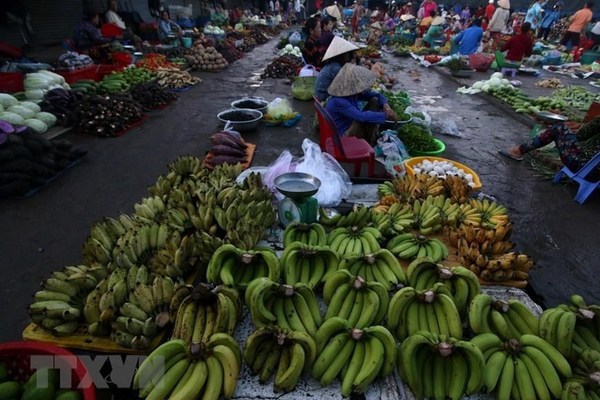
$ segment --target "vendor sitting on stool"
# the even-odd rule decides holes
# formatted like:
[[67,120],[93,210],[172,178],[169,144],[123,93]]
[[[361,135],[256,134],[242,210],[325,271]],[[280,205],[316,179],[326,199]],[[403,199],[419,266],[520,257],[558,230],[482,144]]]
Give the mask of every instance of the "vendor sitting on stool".
[[161,12],[160,17],[159,28],[158,35],[161,42],[165,42],[169,41],[169,37],[174,35],[178,37],[182,35],[182,30],[180,26],[176,23],[174,21],[170,20],[168,12],[166,10]]
[[423,42],[427,44],[428,47],[435,47],[444,41],[444,32],[442,26],[444,22],[444,18],[437,16],[439,17],[435,17],[425,35],[423,38]]
[[[376,80],[375,74],[369,70],[351,63],[347,63],[342,68],[329,87],[328,92],[331,96],[327,101],[326,108],[337,128],[340,135],[353,136],[365,139],[372,145],[376,144],[379,126],[387,120],[395,120],[396,116],[384,96],[370,89]],[[359,101],[367,101],[366,106],[361,110],[359,106]]]

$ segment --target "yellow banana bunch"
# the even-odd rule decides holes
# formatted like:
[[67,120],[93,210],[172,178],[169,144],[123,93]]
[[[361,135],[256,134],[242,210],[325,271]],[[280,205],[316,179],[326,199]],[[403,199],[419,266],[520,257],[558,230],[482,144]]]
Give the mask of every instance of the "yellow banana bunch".
[[415,394],[417,399],[430,398],[443,399],[448,398],[457,400],[477,392],[483,386],[484,368],[484,357],[480,349],[473,343],[442,335],[438,335],[427,331],[419,331],[405,339],[398,349],[397,366],[400,375]]
[[319,351],[319,355],[312,366],[312,376],[319,381],[322,386],[329,386],[339,375],[341,382],[341,390],[342,396],[347,397],[353,394],[363,394],[367,389],[369,384],[379,377],[385,377],[393,372],[396,354],[396,348],[394,338],[385,327],[377,325],[362,329],[352,329],[348,321],[340,317],[332,317],[323,324],[317,333],[317,347]]
[[417,199],[423,199],[430,195],[435,196],[443,194],[445,190],[442,181],[436,177],[431,177],[425,174],[409,175],[408,174],[401,177],[394,178],[390,183],[386,182],[383,184],[378,186],[378,191],[381,197],[393,194],[398,198],[400,202],[407,203],[405,202],[411,203]]
[[319,223],[324,226],[329,228],[350,227],[354,227],[361,228],[368,225],[371,221],[371,211],[369,207],[363,205],[355,204],[353,208],[349,213],[344,215],[340,214],[336,214],[330,217],[324,208],[319,208]]
[[274,281],[279,280],[280,270],[279,260],[274,252],[269,249],[243,250],[229,244],[226,244],[218,248],[212,256],[208,265],[206,274],[208,282],[213,283],[221,283],[227,286],[245,289],[250,282],[255,279],[261,277],[267,277]]
[[538,334],[538,321],[535,315],[521,302],[515,299],[511,299],[507,301],[501,300],[497,300],[487,294],[482,294],[476,295],[469,306],[468,316],[471,329],[475,334],[484,333],[493,333],[506,340],[512,339],[516,339],[525,334]]
[[337,269],[339,262],[339,258],[338,254],[326,246],[321,246],[309,245],[299,242],[293,242],[285,247],[281,259],[281,263],[284,282],[289,285],[294,285],[300,283],[306,284],[311,290],[316,290],[328,275]]
[[325,246],[327,241],[327,236],[323,226],[318,223],[305,224],[305,223],[296,222],[288,225],[284,231],[283,242],[284,248],[294,242],[300,242],[307,245],[316,246]]
[[476,199],[471,199],[468,204],[470,205],[471,209],[476,209],[480,217],[482,226],[490,228],[495,228],[499,224],[506,223],[510,221],[506,207],[494,201],[491,201],[487,199],[480,200]]
[[325,318],[326,320],[336,316],[345,319],[352,328],[363,328],[381,322],[385,316],[388,308],[389,300],[389,296],[386,289],[382,284],[375,281],[367,282],[362,277],[353,275],[346,270],[341,269],[335,272],[327,279],[323,288],[323,299],[328,306]]
[[458,339],[462,338],[462,325],[458,310],[449,289],[443,283],[435,283],[432,288],[420,292],[411,287],[406,287],[396,292],[389,302],[387,318],[387,328],[401,341],[421,330]]
[[392,252],[395,256],[401,260],[413,261],[418,258],[428,257],[434,261],[432,262],[438,262],[448,257],[449,253],[448,249],[445,244],[436,238],[431,238],[421,235],[415,235],[409,232],[400,234],[391,239],[387,244],[386,248]]
[[328,236],[328,244],[331,249],[341,256],[348,254],[371,254],[381,248],[379,241],[383,236],[380,231],[373,227],[366,227],[351,226],[349,227],[338,227],[331,231]]
[[307,333],[314,337],[318,328],[321,324],[321,315],[316,296],[308,286],[302,283],[291,285],[281,285],[266,278],[257,278],[248,285],[245,294],[246,304],[250,311],[252,320],[255,326],[260,327],[274,325],[284,329]]
[[559,351],[550,344],[536,335],[528,334],[503,342],[501,338],[491,333],[484,333],[474,337],[471,342],[477,346],[484,356],[485,366],[483,370],[483,386],[488,393],[494,392],[497,399],[531,399],[550,400],[554,398],[560,398],[564,394],[561,379],[572,377],[572,371],[568,362]]
[[353,254],[344,256],[341,261],[338,268],[342,270],[348,270],[351,275],[364,277],[368,283],[373,282],[377,282],[383,285],[388,292],[399,285],[406,286],[407,282],[406,276],[402,267],[394,255],[388,249],[380,249],[371,254],[363,255],[357,255]]
[[308,370],[316,358],[317,350],[315,341],[307,333],[264,327],[256,330],[247,338],[244,354],[244,359],[250,367],[252,374],[258,374],[261,385],[265,383],[274,375],[274,387],[277,392],[288,392],[294,389],[304,372]]
[[410,264],[407,271],[408,281],[408,285],[418,290],[424,290],[433,287],[435,283],[442,283],[447,286],[452,295],[460,315],[462,316],[466,315],[468,306],[474,297],[480,293],[480,286],[478,277],[469,270],[461,266],[455,267],[447,267],[437,264],[430,259],[426,258],[417,259]]
[[396,191],[395,187],[391,181],[386,181],[381,184],[378,184],[377,188],[378,194],[380,198],[381,199],[385,197],[395,197]]
[[446,197],[450,199],[452,203],[462,204],[468,201],[474,191],[472,187],[466,179],[457,175],[446,175],[446,178],[441,181],[444,187]]

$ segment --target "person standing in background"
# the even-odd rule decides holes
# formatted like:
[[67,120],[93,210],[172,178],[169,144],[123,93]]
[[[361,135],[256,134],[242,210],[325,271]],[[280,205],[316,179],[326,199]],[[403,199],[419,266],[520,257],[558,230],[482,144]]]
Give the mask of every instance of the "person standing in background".
[[576,12],[571,19],[570,24],[566,32],[560,42],[560,47],[565,48],[569,41],[575,47],[579,45],[580,38],[581,36],[581,32],[585,32],[587,25],[591,22],[593,15],[592,10],[593,2],[589,1],[585,4],[584,8]]
[[471,13],[468,5],[465,4],[461,12],[460,13],[461,20],[463,24],[467,24],[471,16]]
[[495,50],[499,42],[502,32],[508,24],[510,16],[510,11],[509,13],[510,5],[509,0],[498,0],[498,6],[495,10],[491,20],[488,25],[488,29],[492,43],[492,50]]
[[494,5],[494,0],[489,0],[488,4],[485,9],[485,17],[489,20],[487,21],[491,21],[495,12],[496,7]]
[[526,14],[525,21],[530,23],[532,31],[536,31],[536,30],[541,22],[542,17],[542,13],[544,12],[543,8],[547,2],[543,0],[536,0],[533,4],[528,10]]
[[333,40],[335,35],[333,34],[333,30],[337,20],[333,17],[328,16],[321,19],[321,34],[320,41],[322,46],[327,49]]
[[358,32],[359,24],[365,12],[365,11],[362,0],[357,0],[351,20],[352,30],[352,35],[356,35]]
[[550,11],[544,13],[538,32],[537,37],[538,39],[542,38],[545,40],[547,40],[553,25],[560,19],[560,14],[561,10],[562,2],[557,2]]
[[105,14],[105,18],[107,23],[113,24],[124,30],[127,28],[123,20],[117,12],[118,10],[118,5],[117,0],[109,0],[108,5],[108,9]]
[[425,16],[430,15],[432,11],[436,13],[437,13],[438,9],[438,5],[432,0],[425,0],[423,4],[424,12],[424,14]]
[[468,55],[476,53],[483,37],[483,30],[481,27],[481,20],[475,19],[470,27],[460,33],[455,39],[455,41],[459,48],[459,54],[464,55]]

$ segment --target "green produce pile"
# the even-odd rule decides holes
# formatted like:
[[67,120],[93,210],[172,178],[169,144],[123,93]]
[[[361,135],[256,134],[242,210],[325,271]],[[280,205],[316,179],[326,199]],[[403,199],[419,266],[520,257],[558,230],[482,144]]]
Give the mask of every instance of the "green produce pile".
[[109,77],[116,79],[120,79],[124,80],[127,84],[132,85],[146,82],[151,80],[155,78],[155,73],[145,68],[127,68],[119,72],[113,72]]
[[[395,92],[387,91],[383,91],[382,94],[388,101],[388,103],[394,112],[399,116],[404,113],[405,109],[410,105],[410,99],[408,93],[403,91]],[[408,118],[401,118],[401,120],[407,120]]]
[[15,380],[8,380],[8,368],[4,363],[0,363],[0,399],[24,399],[31,400],[36,399],[59,400],[79,400],[83,399],[81,392],[77,390],[61,389],[60,369],[50,368],[41,368],[36,370],[25,383]]
[[570,86],[563,88],[559,89],[554,92],[552,98],[559,99],[566,103],[570,106],[580,111],[587,111],[593,102],[600,100],[600,95],[595,94],[582,87],[578,86]]
[[502,100],[510,105],[518,113],[536,113],[541,111],[550,110],[562,111],[567,109],[568,105],[567,102],[558,98],[550,97],[544,97],[532,98],[519,89],[507,87],[502,87],[500,88],[490,88],[488,93]]
[[400,138],[406,147],[409,153],[416,152],[425,152],[438,150],[438,146],[431,134],[426,128],[419,124],[410,123],[401,127],[397,132],[398,137]]

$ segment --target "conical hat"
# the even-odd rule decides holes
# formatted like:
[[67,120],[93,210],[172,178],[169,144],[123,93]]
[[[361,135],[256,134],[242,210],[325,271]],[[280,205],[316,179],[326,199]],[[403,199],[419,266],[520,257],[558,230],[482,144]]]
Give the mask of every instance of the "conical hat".
[[438,16],[434,18],[431,24],[431,25],[435,26],[438,25],[442,25],[444,23],[444,19],[442,17]]
[[377,79],[375,74],[369,70],[351,63],[347,63],[342,68],[330,85],[328,89],[328,93],[333,96],[345,97],[348,96],[356,95],[370,88]]
[[502,8],[506,9],[510,9],[510,1],[508,0],[498,0],[498,1],[497,5]]
[[333,17],[339,20],[341,19],[341,15],[339,9],[336,5],[333,5],[326,7],[325,10],[329,16]]
[[382,26],[381,25],[378,21],[370,25],[371,28],[376,29],[382,30]]
[[334,36],[334,37],[323,57],[322,62],[342,54],[360,49],[356,45],[338,36]]
[[403,21],[408,21],[416,18],[414,17],[416,16],[414,16],[410,14],[405,14],[400,17],[400,19]]

